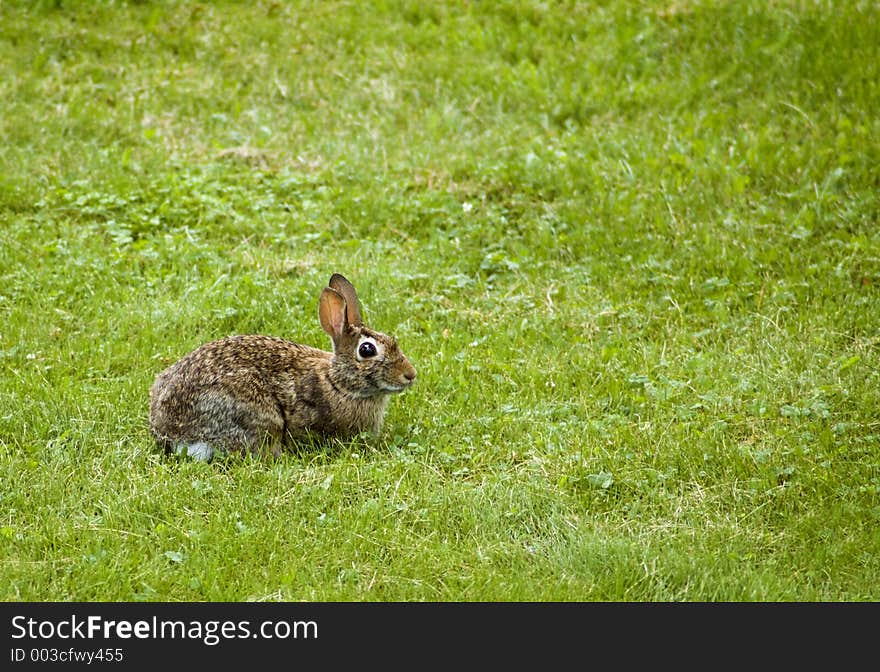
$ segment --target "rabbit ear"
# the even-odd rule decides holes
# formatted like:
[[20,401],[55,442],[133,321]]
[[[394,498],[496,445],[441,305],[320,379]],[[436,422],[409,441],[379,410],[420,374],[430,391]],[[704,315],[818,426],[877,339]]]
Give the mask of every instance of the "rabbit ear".
[[345,277],[339,274],[333,274],[330,279],[329,283],[329,287],[337,291],[345,300],[348,323],[355,326],[362,326],[362,320],[361,316],[360,305],[355,288]]
[[343,334],[348,324],[346,316],[346,299],[337,291],[330,288],[323,288],[319,302],[319,316],[321,325],[324,330],[336,344],[337,339]]

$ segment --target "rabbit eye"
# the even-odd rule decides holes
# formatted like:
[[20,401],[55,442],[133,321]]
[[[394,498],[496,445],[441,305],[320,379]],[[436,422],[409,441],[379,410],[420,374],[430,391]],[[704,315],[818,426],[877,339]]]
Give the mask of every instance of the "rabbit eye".
[[375,344],[369,341],[364,341],[366,342],[361,343],[358,349],[358,354],[363,358],[370,358],[376,356],[377,350]]

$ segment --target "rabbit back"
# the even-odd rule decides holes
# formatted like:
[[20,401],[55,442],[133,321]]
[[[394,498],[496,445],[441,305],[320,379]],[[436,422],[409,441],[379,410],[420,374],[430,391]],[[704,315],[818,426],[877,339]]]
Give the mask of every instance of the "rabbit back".
[[328,365],[329,353],[268,336],[236,336],[218,340],[199,347],[159,374],[150,392],[150,427],[155,439],[179,453],[185,450],[197,457],[209,458],[215,450],[224,451],[254,450],[268,444],[277,452],[277,445],[285,440],[285,433],[299,425],[314,423],[316,418],[297,417],[297,410],[301,405],[306,417],[316,404],[301,403],[309,397],[303,387],[319,385],[321,370]]

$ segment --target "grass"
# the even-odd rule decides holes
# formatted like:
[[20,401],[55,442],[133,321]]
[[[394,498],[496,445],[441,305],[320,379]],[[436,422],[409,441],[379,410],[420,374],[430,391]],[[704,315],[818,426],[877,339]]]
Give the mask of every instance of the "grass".
[[[871,601],[880,599],[880,66],[880,10],[874,2],[842,2],[330,3],[58,2],[0,4],[0,437],[0,598],[7,600],[592,600]],[[147,432],[148,389],[157,371],[202,342],[231,333],[269,333],[328,348],[316,317],[317,293],[337,270],[357,284],[370,325],[396,335],[420,373],[415,388],[392,401],[382,436],[303,447],[274,462],[244,459],[203,464],[161,455]]]

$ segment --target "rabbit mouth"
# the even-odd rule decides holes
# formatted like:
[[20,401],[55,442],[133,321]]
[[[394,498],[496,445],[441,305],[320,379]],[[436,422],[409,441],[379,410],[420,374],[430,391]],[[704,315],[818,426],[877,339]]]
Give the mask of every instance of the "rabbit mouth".
[[383,381],[381,386],[383,392],[390,393],[398,393],[402,392],[406,389],[411,385],[412,381],[406,380],[398,383],[394,383]]

